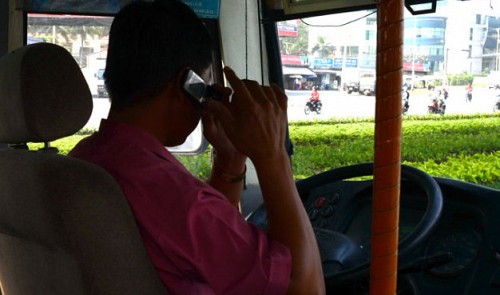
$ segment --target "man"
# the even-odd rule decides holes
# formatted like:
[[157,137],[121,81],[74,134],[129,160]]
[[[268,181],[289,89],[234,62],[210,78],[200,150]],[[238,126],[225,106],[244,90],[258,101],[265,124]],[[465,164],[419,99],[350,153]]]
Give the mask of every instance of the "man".
[[317,87],[314,87],[310,97],[311,101],[318,101],[320,100],[320,96],[318,90],[317,92]]
[[[106,69],[104,75],[112,106],[108,118],[102,122],[99,131],[78,144],[70,155],[101,165],[114,177],[122,189],[132,209],[147,250],[160,278],[171,294],[324,294],[324,284],[317,244],[310,224],[295,187],[290,164],[284,145],[286,124],[286,96],[277,86],[265,87],[254,81],[241,81],[230,68],[225,68],[225,74],[234,91],[230,102],[231,89],[216,85],[218,91],[223,98],[221,102],[211,101],[204,107],[181,88],[188,68],[207,79],[211,60],[211,40],[203,24],[191,10],[179,1],[136,2],[125,7],[116,16],[111,28]],[[180,145],[194,129],[202,116],[206,138],[216,150],[212,172],[206,184],[192,176],[164,147]],[[246,222],[236,208],[242,191],[246,157],[252,161],[256,169],[268,212],[268,234]]]
[[466,89],[466,101],[469,102],[472,100],[472,95],[473,87],[471,83],[470,83],[466,86],[465,91]]
[[313,103],[315,108],[318,108],[318,104],[321,104],[320,100],[320,96],[318,90],[317,92],[317,87],[314,87],[310,97],[310,101]]

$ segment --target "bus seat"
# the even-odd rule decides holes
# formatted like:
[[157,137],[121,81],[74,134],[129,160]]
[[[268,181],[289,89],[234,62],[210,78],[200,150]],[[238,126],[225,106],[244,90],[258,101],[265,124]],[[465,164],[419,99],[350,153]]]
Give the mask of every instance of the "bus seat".
[[[119,187],[108,173],[96,166],[77,159],[58,154],[16,149],[5,149],[0,151],[0,279],[3,294],[9,295],[58,294],[70,295],[77,294],[168,294],[151,264],[129,206]],[[48,142],[72,134],[82,128],[90,117],[92,106],[92,96],[80,69],[71,55],[62,47],[45,42],[22,47],[0,58],[0,142],[15,144],[34,142]]]

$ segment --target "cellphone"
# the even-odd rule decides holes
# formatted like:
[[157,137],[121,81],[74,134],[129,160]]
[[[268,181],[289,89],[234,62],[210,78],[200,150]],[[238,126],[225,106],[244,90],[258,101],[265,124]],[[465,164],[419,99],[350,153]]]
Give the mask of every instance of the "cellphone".
[[220,94],[215,91],[212,85],[210,85],[205,81],[197,74],[193,70],[189,69],[186,73],[183,82],[183,89],[192,97],[199,102],[202,106],[205,105],[208,99],[221,99]]

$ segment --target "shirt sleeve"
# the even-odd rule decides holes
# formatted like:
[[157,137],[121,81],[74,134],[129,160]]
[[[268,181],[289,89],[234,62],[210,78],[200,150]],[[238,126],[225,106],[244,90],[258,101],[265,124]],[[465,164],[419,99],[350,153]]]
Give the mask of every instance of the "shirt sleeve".
[[246,222],[239,212],[222,196],[209,190],[198,191],[197,202],[188,210],[186,227],[183,235],[178,234],[174,244],[171,238],[163,237],[158,238],[163,249],[174,249],[175,262],[183,273],[197,283],[202,282],[208,284],[215,294],[239,295],[244,294],[268,294],[277,295],[286,293],[290,281],[291,269],[291,255],[289,250],[286,246],[270,239],[267,233],[253,225]]

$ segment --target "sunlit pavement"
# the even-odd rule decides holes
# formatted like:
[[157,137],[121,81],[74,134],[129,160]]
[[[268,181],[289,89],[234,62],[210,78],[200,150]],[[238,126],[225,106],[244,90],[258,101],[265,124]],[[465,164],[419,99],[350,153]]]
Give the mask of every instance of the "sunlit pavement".
[[[304,109],[305,105],[309,98],[310,91],[286,91],[289,98],[288,109],[288,115],[289,121],[322,119],[337,118],[353,118],[374,117],[375,111],[375,96],[367,96],[355,94],[348,94],[342,91],[320,91],[320,98],[323,104],[321,114],[311,113],[305,116]],[[482,88],[476,87],[473,92],[473,97],[471,102],[466,102],[465,97],[465,87],[456,86],[449,89],[449,97],[447,101],[446,114],[462,114],[489,113],[493,112],[493,107],[498,99],[496,95],[500,94],[500,92],[486,88]],[[427,114],[430,101],[433,91],[421,89],[410,92],[410,106],[408,114]]]

